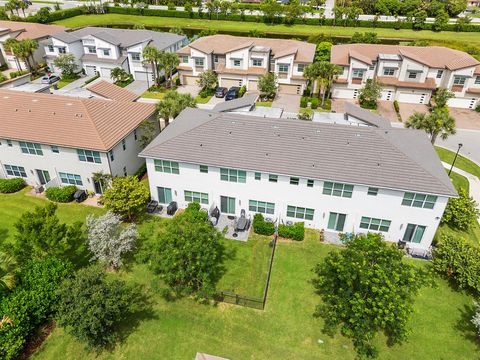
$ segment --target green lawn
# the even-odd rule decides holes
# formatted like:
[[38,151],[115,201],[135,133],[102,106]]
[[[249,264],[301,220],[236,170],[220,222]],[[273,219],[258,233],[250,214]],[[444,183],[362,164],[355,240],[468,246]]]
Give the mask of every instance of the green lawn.
[[[455,167],[456,167],[465,171],[480,178],[480,166],[475,163],[467,158],[461,155],[461,150],[455,162]],[[455,156],[455,152],[446,149],[438,146],[435,146],[438,155],[442,161],[452,164],[453,160]]]
[[76,78],[70,78],[64,79],[66,78],[61,78],[56,84],[58,89],[60,89],[69,84],[78,79],[78,77]]
[[[150,310],[133,316],[125,324],[121,331],[123,341],[111,350],[98,353],[91,352],[60,328],[56,328],[41,348],[32,358],[38,360],[54,360],[63,358],[83,360],[122,359],[193,359],[197,350],[233,359],[296,359],[300,360],[331,359],[353,360],[355,356],[351,342],[339,334],[331,338],[322,333],[322,320],[312,316],[319,299],[310,283],[313,267],[331,251],[338,251],[338,247],[323,244],[318,241],[318,232],[308,230],[304,242],[279,241],[274,261],[270,287],[265,310],[261,311],[222,303],[215,305],[202,305],[188,298],[175,301],[167,300],[162,297],[163,284],[143,264],[131,263],[117,274],[110,274],[140,285],[152,304]],[[438,279],[436,288],[424,288],[415,302],[415,312],[409,324],[412,330],[408,343],[388,347],[381,337],[377,340],[380,352],[380,359],[393,360],[414,359],[473,359],[478,350],[477,342],[468,320],[472,297],[452,290],[445,281]],[[254,236],[248,243],[226,242],[229,252],[235,254],[225,263],[227,271],[220,284],[251,293],[259,291],[265,275],[263,264],[268,259],[268,238]],[[24,191],[11,195],[0,195],[0,234],[12,240],[12,226],[23,211],[45,203],[44,200],[24,195]],[[59,205],[59,215],[62,221],[83,221],[88,213],[100,213],[104,210],[77,204]],[[147,235],[167,220],[159,218],[148,218],[140,226],[140,231]],[[419,266],[426,265],[424,261],[410,260]]]
[[256,104],[256,106],[271,107],[273,102],[271,101],[266,101],[262,102],[256,102],[255,106]]
[[467,191],[468,194],[469,190],[469,183],[467,178],[452,171],[450,175],[450,177],[454,186],[457,190],[461,188],[462,188]]
[[200,97],[202,96],[198,95],[195,97],[195,101],[200,104],[204,104],[208,103],[213,96],[214,95],[209,95],[205,97]]
[[144,98],[156,99],[161,100],[165,96],[165,92],[158,92],[148,91],[148,90],[142,94],[141,97]]
[[262,23],[244,22],[216,20],[162,17],[116,14],[112,14],[96,15],[90,14],[88,15],[82,15],[57,21],[56,24],[62,25],[73,28],[87,26],[127,25],[142,24],[149,27],[176,27],[196,29],[212,29],[220,31],[247,33],[252,30],[256,30],[267,33],[276,34],[302,35],[307,36],[321,33],[333,36],[341,36],[350,37],[356,32],[369,31],[373,31],[377,33],[379,38],[412,39],[422,39],[442,41],[465,42],[470,44],[474,44],[480,43],[480,37],[478,33],[472,32],[450,32],[416,31],[405,29],[398,30],[390,29],[331,26],[297,25],[291,26],[280,24],[274,25]]

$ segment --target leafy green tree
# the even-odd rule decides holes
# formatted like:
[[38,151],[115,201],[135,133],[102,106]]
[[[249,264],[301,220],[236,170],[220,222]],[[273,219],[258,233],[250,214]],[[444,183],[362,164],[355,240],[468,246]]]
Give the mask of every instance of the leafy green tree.
[[174,53],[166,52],[162,52],[160,58],[160,63],[165,72],[167,79],[167,87],[169,88],[173,87],[173,72],[179,64],[180,62],[179,57]]
[[19,16],[20,2],[19,0],[8,0],[6,4],[5,5],[6,10],[10,11],[12,16],[15,13],[12,11],[16,11],[16,15]]
[[373,32],[364,32],[366,33],[355,32],[350,41],[352,43],[359,43],[376,44],[380,42],[378,38],[377,33]]
[[307,79],[308,79],[311,85],[310,95],[313,96],[315,85],[315,83],[319,78],[321,74],[321,62],[315,62],[306,66],[304,69],[303,76]]
[[463,0],[449,0],[445,2],[445,9],[451,17],[455,17],[467,9],[467,2]]
[[132,79],[132,75],[128,73],[125,69],[118,67],[116,67],[111,70],[111,78],[114,82],[115,83],[122,83],[130,81]]
[[432,28],[435,31],[440,31],[444,30],[447,25],[449,21],[449,16],[447,12],[445,10],[441,9],[441,10],[437,12]]
[[278,89],[277,80],[276,74],[272,72],[268,72],[260,77],[257,85],[258,89],[262,95],[267,97],[272,99],[275,95]]
[[193,17],[193,7],[191,2],[186,2],[184,6],[184,10],[189,13],[189,16],[192,17]]
[[438,108],[427,114],[415,112],[407,121],[404,125],[409,128],[424,130],[429,136],[432,144],[434,144],[439,135],[444,140],[456,133],[455,119],[449,115],[448,109],[444,108]]
[[439,87],[441,88],[437,88],[433,95],[432,94],[431,100],[433,103],[433,109],[435,109],[446,108],[448,100],[455,97],[454,93],[445,88]]
[[165,126],[168,126],[170,119],[174,118],[180,114],[187,107],[196,108],[196,102],[194,98],[189,94],[181,94],[176,91],[168,91],[165,95],[161,101],[157,105],[158,114],[159,120],[162,119],[165,121]]
[[74,277],[63,282],[58,292],[61,300],[58,306],[56,319],[58,324],[63,327],[78,340],[85,343],[90,348],[100,348],[113,345],[118,339],[118,327],[135,309],[135,297],[133,289],[129,287],[122,280],[107,280],[105,272],[97,265],[79,270]]
[[18,6],[20,10],[21,8],[23,15],[24,19],[26,17],[25,12],[29,7],[29,3],[25,1],[19,1]]
[[156,136],[158,133],[158,131],[156,123],[154,120],[147,119],[142,122],[140,127],[141,131],[139,139],[139,143],[140,143],[142,149],[146,147]]
[[420,30],[424,28],[428,14],[427,13],[425,10],[419,10],[414,13],[413,28],[415,30]]
[[325,331],[333,336],[339,327],[344,335],[352,339],[356,351],[360,358],[365,357],[374,357],[378,354],[373,341],[378,332],[383,332],[391,343],[401,343],[407,339],[407,323],[412,312],[414,299],[421,287],[426,284],[426,273],[412,264],[403,260],[403,252],[386,243],[380,234],[369,233],[356,235],[346,242],[346,250],[333,251],[320,263],[315,268],[316,277],[313,282],[316,291],[322,298],[322,303],[317,306],[315,315],[323,318],[325,322]]
[[281,15],[283,10],[281,5],[276,2],[276,0],[264,0],[262,3],[261,8],[265,21],[266,22],[270,22],[273,24],[279,19]]
[[468,16],[462,16],[464,17],[459,17],[456,19],[455,26],[455,31],[457,31],[458,32],[463,30],[465,26],[466,25],[470,24],[472,20],[472,17]]
[[13,257],[4,252],[0,252],[0,300],[2,295],[13,289],[15,285],[15,272],[17,268],[17,263]]
[[[16,39],[10,38],[4,44],[5,48],[10,50],[16,58],[25,63],[29,72],[35,71],[34,64],[33,54],[38,48],[38,43],[36,40],[26,39],[20,41]],[[21,65],[18,61],[19,70],[21,70]]]
[[290,0],[288,4],[283,8],[284,20],[285,24],[294,24],[297,19],[301,18],[304,14],[305,12],[303,8],[300,4],[299,0]]
[[43,23],[48,23],[50,19],[50,13],[51,11],[49,7],[43,7],[39,9],[35,15],[35,19],[36,18],[38,22]]
[[359,102],[362,107],[370,109],[376,109],[377,105],[377,101],[381,98],[381,91],[382,89],[380,84],[376,80],[372,79],[367,79],[364,87],[360,89],[358,99],[359,97]]
[[218,81],[218,77],[216,73],[212,70],[206,70],[200,74],[198,79],[197,82],[198,86],[203,90],[205,89],[208,90],[214,90],[217,85]]
[[60,54],[54,59],[53,63],[55,67],[60,69],[63,77],[67,78],[71,78],[75,76],[78,66],[75,60],[75,56],[72,54]]
[[449,199],[448,203],[443,215],[441,223],[446,223],[452,227],[463,231],[467,231],[471,226],[477,222],[477,218],[480,216],[480,212],[477,207],[478,205],[474,199],[468,195],[468,193],[463,189],[458,190],[459,196],[458,198],[453,198]]
[[196,203],[191,203],[184,212],[174,217],[146,246],[146,258],[153,271],[161,276],[165,282],[178,296],[193,295],[203,298],[214,294],[216,285],[223,272],[224,247],[221,242],[223,235],[207,221],[208,214],[200,209],[200,205]]
[[146,205],[150,197],[148,186],[144,182],[140,182],[136,176],[127,176],[125,177],[118,177],[113,179],[111,187],[106,190],[103,195],[103,199],[106,209],[111,211],[116,214],[120,215],[123,219],[130,222],[135,220],[139,216],[144,213]]
[[316,62],[325,61],[330,61],[331,51],[331,49],[333,45],[331,42],[325,41],[323,41],[318,44],[317,43],[316,50],[315,60]]
[[[185,34],[182,28],[178,27],[172,27],[169,31],[169,33],[171,33],[179,35],[185,35]],[[186,9],[185,11],[187,11]]]
[[53,203],[49,203],[43,207],[38,206],[32,211],[25,211],[14,225],[16,230],[15,241],[12,245],[11,250],[14,256],[19,263],[24,263],[33,258],[40,258],[54,256],[64,259],[82,259],[85,255],[85,249],[83,245],[85,238],[82,228],[82,224],[79,222],[69,225],[60,222],[56,214],[57,205]]

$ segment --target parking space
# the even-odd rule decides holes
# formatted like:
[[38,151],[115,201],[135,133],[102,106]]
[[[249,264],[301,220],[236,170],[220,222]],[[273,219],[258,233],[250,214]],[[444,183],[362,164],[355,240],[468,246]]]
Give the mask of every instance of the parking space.
[[196,97],[198,94],[200,90],[200,88],[196,85],[181,85],[183,86],[178,86],[177,91],[179,93],[186,93],[190,94],[194,97]]
[[278,93],[280,94],[277,94],[274,100],[273,99],[272,107],[279,108],[283,109],[285,112],[289,112],[298,113],[299,111],[301,95],[286,94]]

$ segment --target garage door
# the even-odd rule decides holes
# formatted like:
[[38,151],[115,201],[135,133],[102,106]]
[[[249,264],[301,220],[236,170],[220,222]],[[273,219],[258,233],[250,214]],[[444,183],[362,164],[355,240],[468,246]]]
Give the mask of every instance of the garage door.
[[355,98],[355,90],[350,89],[338,88],[334,88],[332,93],[332,97],[335,98],[347,99],[351,99]]
[[242,80],[240,79],[220,78],[220,86],[229,88],[233,86],[237,87],[242,86]]
[[427,98],[427,94],[423,93],[403,93],[401,92],[398,97],[398,102],[403,103],[409,103],[424,104]]
[[257,91],[258,89],[258,82],[253,80],[249,80],[248,85],[248,91]]
[[151,81],[152,79],[152,73],[145,72],[139,71],[135,71],[134,76],[135,80],[144,81]]
[[189,76],[185,75],[183,77],[183,85],[197,85],[197,83],[198,77],[193,76]]
[[109,68],[100,68],[101,76],[102,77],[106,78],[110,78],[111,76],[111,69]]
[[450,107],[459,108],[463,108],[472,109],[475,107],[476,99],[474,98],[453,98],[448,100],[448,106]]
[[94,76],[96,73],[96,66],[91,66],[87,65],[85,68],[86,75],[89,76]]
[[279,93],[288,94],[300,94],[301,92],[301,85],[296,85],[284,84],[280,84],[279,87],[278,91]]

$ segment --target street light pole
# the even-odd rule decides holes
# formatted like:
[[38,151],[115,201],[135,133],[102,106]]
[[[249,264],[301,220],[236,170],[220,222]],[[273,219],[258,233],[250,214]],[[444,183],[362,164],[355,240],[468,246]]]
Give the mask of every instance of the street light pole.
[[460,150],[463,145],[464,144],[460,143],[458,144],[458,148],[453,161],[450,169],[448,175],[450,176],[451,173],[453,168],[458,155]]

